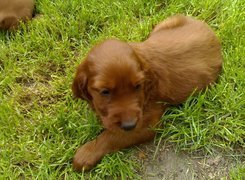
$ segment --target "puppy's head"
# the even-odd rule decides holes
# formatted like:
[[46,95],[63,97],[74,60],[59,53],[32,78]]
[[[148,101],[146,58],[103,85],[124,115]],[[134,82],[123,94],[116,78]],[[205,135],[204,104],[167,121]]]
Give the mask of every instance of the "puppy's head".
[[78,68],[73,82],[72,89],[75,96],[79,98],[87,100],[92,105],[96,112],[100,117],[105,128],[113,131],[116,130],[130,130],[135,128],[142,118],[142,111],[144,100],[144,75],[142,62],[138,59],[133,50],[128,44],[117,40],[108,40],[93,48],[83,62]]

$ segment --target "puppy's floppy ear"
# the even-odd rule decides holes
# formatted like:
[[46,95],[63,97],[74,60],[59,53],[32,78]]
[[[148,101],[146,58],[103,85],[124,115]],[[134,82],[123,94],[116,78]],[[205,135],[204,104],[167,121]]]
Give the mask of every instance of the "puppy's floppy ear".
[[131,47],[133,51],[135,56],[136,56],[136,60],[137,60],[140,66],[143,71],[148,71],[149,67],[145,60],[146,59],[145,54],[146,54],[142,48],[140,43],[131,42],[129,43],[128,43],[130,47]]
[[91,95],[88,92],[87,86],[88,82],[88,64],[86,60],[78,66],[72,86],[72,90],[75,97],[80,98],[86,100],[90,102],[92,99]]

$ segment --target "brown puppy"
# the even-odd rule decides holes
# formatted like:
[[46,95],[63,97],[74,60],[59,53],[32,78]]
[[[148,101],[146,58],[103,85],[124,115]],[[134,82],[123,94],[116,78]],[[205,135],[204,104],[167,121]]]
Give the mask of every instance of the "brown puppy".
[[138,43],[128,43],[117,40],[107,40],[96,46],[90,51],[85,59],[78,67],[74,80],[72,88],[75,96],[89,102],[100,118],[105,130],[94,140],[87,143],[79,148],[76,153],[73,160],[73,166],[75,170],[89,169],[95,165],[105,154],[140,143],[153,139],[155,134],[150,128],[157,125],[163,112],[166,110],[167,104],[174,105],[181,103],[196,90],[201,90],[216,80],[220,72],[222,64],[221,50],[220,45],[213,31],[203,22],[180,15],[168,19],[156,26],[146,41]]
[[26,22],[27,20],[32,18],[32,15],[34,7],[34,0],[0,0],[0,29],[8,30],[9,29],[14,29],[18,26],[20,21]]

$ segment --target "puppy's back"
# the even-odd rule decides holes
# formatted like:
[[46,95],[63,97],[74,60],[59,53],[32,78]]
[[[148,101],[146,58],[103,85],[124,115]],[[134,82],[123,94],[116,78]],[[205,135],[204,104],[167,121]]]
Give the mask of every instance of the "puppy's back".
[[221,66],[222,62],[221,51],[221,47],[218,39],[213,31],[206,23],[196,19],[189,17],[181,15],[177,15],[169,18],[156,26],[152,32],[150,37],[145,41],[145,45],[152,48],[149,48],[156,52],[155,53],[159,55],[161,54],[160,58],[157,59],[166,63],[173,63],[177,68],[180,62],[190,66],[192,65],[205,64],[210,67],[216,67]]
[[152,30],[151,35],[156,32],[161,30],[168,29],[172,29],[177,27],[182,26],[187,22],[187,17],[182,15],[177,15],[173,16],[167,19],[154,27],[153,32]]
[[159,78],[160,96],[163,99],[170,99],[171,103],[176,104],[183,102],[195,89],[199,90],[204,88],[216,80],[221,69],[222,62],[221,49],[219,41],[212,29],[204,22],[186,16],[178,15],[170,18],[162,22],[154,28],[148,39],[142,43],[131,44],[140,59],[144,59],[144,61],[150,65],[151,69],[156,73]]

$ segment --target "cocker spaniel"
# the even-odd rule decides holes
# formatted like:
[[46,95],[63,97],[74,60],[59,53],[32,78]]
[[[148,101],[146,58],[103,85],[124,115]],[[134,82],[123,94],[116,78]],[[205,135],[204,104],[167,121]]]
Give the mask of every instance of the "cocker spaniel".
[[92,48],[85,59],[78,67],[75,76],[72,87],[73,92],[76,97],[86,100],[98,115],[105,130],[95,139],[83,145],[77,150],[73,160],[73,166],[75,170],[87,170],[93,167],[105,154],[117,151],[130,146],[152,140],[156,133],[152,130],[158,123],[163,113],[168,105],[176,105],[182,103],[194,92],[200,91],[215,82],[221,70],[222,64],[221,48],[218,40],[211,28],[204,22],[188,17],[181,15],[177,15],[167,19],[156,26],[144,42],[139,42],[129,43],[114,39],[106,40]]

